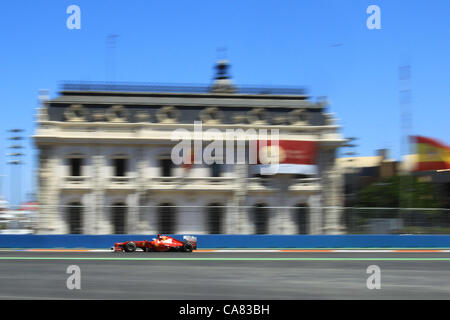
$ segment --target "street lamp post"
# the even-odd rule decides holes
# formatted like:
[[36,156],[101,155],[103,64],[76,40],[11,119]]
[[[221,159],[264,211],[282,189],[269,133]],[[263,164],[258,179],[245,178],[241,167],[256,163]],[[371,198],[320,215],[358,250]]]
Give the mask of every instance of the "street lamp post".
[[[355,160],[350,157],[358,156],[358,153],[354,151],[346,151],[342,155],[349,157],[348,162],[348,168],[344,168],[344,179],[349,180],[345,182],[347,182],[350,187],[349,194],[344,191],[345,195],[345,205],[346,207],[349,203],[354,204],[355,196],[355,191],[357,188],[357,184],[358,182],[356,176],[357,171],[351,163]],[[356,137],[350,137],[345,139],[348,141],[343,145],[344,148],[348,148],[348,150],[355,150],[358,145],[352,142],[359,139]]]
[[[13,166],[17,166],[17,178],[16,182],[18,187],[17,200],[18,205],[20,205],[21,198],[20,194],[21,190],[20,191],[21,185],[21,178],[20,165],[23,164],[21,158],[25,154],[21,152],[24,146],[20,143],[25,138],[20,134],[25,130],[21,129],[12,129],[8,131],[13,135],[9,139],[14,143],[8,147],[13,150],[8,154],[9,159],[7,163]],[[13,169],[11,169],[10,174],[10,182],[11,196],[10,201],[13,202],[14,192],[14,180]]]

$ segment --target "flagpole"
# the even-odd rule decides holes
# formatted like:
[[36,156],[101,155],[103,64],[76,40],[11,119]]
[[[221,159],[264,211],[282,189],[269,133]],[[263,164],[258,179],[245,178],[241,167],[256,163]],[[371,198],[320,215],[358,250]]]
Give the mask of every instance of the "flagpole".
[[[411,69],[410,65],[407,64],[399,67],[399,99],[401,115],[401,153],[402,161],[406,161],[407,156],[410,155],[412,150],[410,141],[411,129],[411,91],[410,87]],[[399,201],[400,213],[402,208],[412,207],[412,200],[411,186],[409,182],[410,178],[410,173],[406,165],[404,168],[405,174],[405,178],[399,177]],[[403,200],[402,196],[402,192],[405,192],[405,196]]]

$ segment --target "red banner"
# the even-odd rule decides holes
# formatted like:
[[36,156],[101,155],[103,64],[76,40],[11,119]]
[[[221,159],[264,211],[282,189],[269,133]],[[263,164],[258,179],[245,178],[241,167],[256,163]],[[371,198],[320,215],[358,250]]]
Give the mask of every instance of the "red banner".
[[317,142],[311,141],[302,141],[280,140],[277,147],[276,142],[272,147],[272,141],[270,140],[265,141],[261,139],[258,143],[258,164],[278,163],[281,164],[295,164],[314,165],[316,162]]

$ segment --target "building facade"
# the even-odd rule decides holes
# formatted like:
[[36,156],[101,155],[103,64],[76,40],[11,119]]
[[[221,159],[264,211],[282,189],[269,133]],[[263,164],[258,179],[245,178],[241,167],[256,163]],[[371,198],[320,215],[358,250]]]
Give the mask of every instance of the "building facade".
[[[60,96],[42,102],[38,110],[36,131],[33,139],[39,151],[39,201],[41,206],[38,233],[132,234],[177,233],[205,234],[210,233],[239,234],[267,233],[272,234],[342,234],[339,208],[342,204],[342,177],[336,165],[336,151],[344,142],[334,116],[326,111],[326,101],[320,99],[314,102],[300,89],[236,87],[229,78],[227,61],[220,61],[216,66],[218,72],[210,87],[148,86],[90,83],[64,83]],[[249,164],[195,164],[190,166],[174,165],[170,155],[177,142],[172,139],[173,130],[182,128],[192,132],[195,121],[201,121],[203,129],[279,129],[280,140],[317,142],[316,175],[278,174],[263,176],[253,173]],[[202,142],[205,146],[211,139],[202,137]]]

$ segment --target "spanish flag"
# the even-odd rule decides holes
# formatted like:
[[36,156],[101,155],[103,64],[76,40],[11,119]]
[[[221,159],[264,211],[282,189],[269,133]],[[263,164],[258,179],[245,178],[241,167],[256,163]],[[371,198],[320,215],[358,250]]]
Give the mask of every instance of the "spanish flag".
[[411,137],[412,141],[415,145],[417,154],[417,161],[416,166],[414,171],[441,170],[446,170],[450,169],[450,147],[449,147],[438,141],[430,138],[419,136]]

